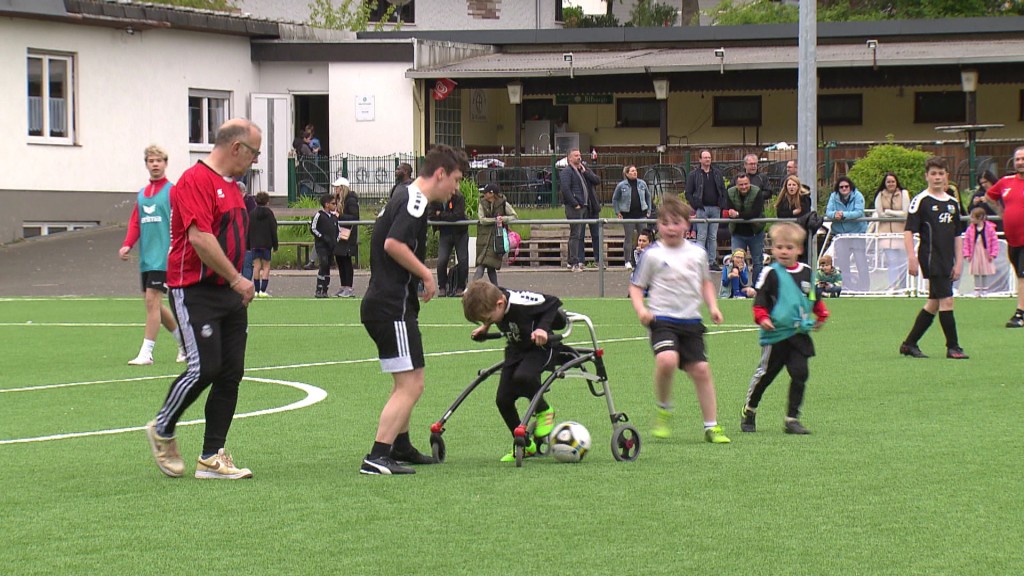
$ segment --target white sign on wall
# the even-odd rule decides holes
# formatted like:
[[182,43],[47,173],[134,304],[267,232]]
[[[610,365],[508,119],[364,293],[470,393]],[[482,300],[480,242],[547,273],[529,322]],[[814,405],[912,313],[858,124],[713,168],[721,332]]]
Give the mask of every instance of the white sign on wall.
[[375,97],[372,95],[357,95],[355,105],[355,120],[358,122],[369,122],[375,120]]

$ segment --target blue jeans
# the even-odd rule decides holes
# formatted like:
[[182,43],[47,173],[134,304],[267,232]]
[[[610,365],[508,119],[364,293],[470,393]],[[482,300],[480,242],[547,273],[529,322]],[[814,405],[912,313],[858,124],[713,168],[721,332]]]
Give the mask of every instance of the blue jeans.
[[[709,264],[715,264],[717,261],[717,235],[719,223],[709,223],[697,222],[693,225],[696,231],[697,239],[696,243],[706,250]],[[706,218],[721,218],[721,208],[717,206],[707,206],[696,210],[695,219]]]
[[746,236],[733,234],[731,241],[731,250],[734,252],[739,249],[743,249],[751,259],[753,276],[751,281],[755,287],[760,275],[763,264],[763,253],[765,236],[764,231],[750,236]]
[[[856,292],[867,292],[870,288],[870,282],[866,250],[867,246],[866,239],[862,237],[852,238],[845,235],[837,235],[834,241],[835,252],[834,259],[835,266],[843,273],[844,289]],[[853,274],[850,265],[851,257],[857,269],[857,274]]]
[[253,275],[253,250],[249,249],[250,250],[246,250],[244,260],[242,272],[243,277],[251,280]]

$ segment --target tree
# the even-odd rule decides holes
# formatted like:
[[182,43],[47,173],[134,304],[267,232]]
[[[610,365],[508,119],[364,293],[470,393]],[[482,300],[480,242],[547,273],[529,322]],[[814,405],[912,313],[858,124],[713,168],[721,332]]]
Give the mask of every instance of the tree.
[[[315,27],[328,29],[345,30],[356,32],[367,30],[372,12],[378,8],[379,3],[387,0],[371,0],[364,2],[360,0],[342,0],[336,9],[332,0],[314,0],[308,4],[310,10],[309,25]],[[396,9],[395,5],[389,5],[380,21],[373,24],[373,30],[378,32],[384,30],[395,13]],[[394,30],[401,29],[401,21],[395,23]]]
[[657,27],[674,26],[678,18],[678,10],[673,6],[650,0],[637,0],[637,3],[631,11],[631,18],[630,22],[633,26],[640,27]]
[[[818,0],[818,22],[834,22],[897,19],[939,19],[944,18],[1024,15],[1024,0]],[[796,23],[800,17],[797,5],[784,4],[773,0],[754,0],[744,3],[738,3],[731,0],[725,0],[713,10],[706,13],[712,20],[714,25],[733,25],[779,23]]]

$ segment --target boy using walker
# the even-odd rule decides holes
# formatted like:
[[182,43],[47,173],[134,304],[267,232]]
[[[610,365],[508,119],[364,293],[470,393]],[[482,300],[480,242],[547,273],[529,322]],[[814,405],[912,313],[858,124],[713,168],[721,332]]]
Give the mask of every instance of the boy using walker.
[[[468,321],[482,323],[470,335],[475,340],[482,340],[493,323],[507,339],[504,362],[496,395],[497,408],[511,433],[520,425],[521,418],[515,404],[518,398],[532,399],[542,387],[541,373],[557,366],[563,345],[548,343],[551,332],[567,326],[560,298],[533,292],[500,288],[481,278],[470,283],[463,296],[464,315]],[[543,438],[550,434],[554,426],[555,411],[542,396],[537,405],[536,422],[534,437]],[[523,451],[525,457],[536,456],[538,449],[533,437]],[[500,462],[515,462],[515,446],[512,450],[501,458]]]
[[[706,330],[701,317],[700,304],[702,300],[707,305],[713,321],[718,325],[724,319],[717,305],[717,279],[712,277],[708,264],[708,256],[703,248],[685,240],[693,210],[676,197],[667,194],[659,210],[657,220],[659,240],[647,249],[631,280],[630,299],[641,323],[648,327],[655,360],[654,378],[657,407],[656,421],[652,434],[657,438],[669,438],[671,434],[672,405],[671,398],[674,374],[677,367],[687,373],[693,381],[703,415],[705,441],[712,443],[730,443],[717,422],[717,400],[712,374],[706,358],[703,335]],[[646,305],[644,298],[645,291],[649,291]]]

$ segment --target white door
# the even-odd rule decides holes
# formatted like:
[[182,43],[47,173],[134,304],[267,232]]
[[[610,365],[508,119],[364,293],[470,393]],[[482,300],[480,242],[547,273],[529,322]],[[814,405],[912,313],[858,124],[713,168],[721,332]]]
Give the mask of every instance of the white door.
[[264,191],[273,196],[288,197],[288,170],[289,152],[291,145],[291,96],[286,94],[252,94],[250,98],[250,118],[263,132],[260,157],[257,164],[253,180],[253,193]]

